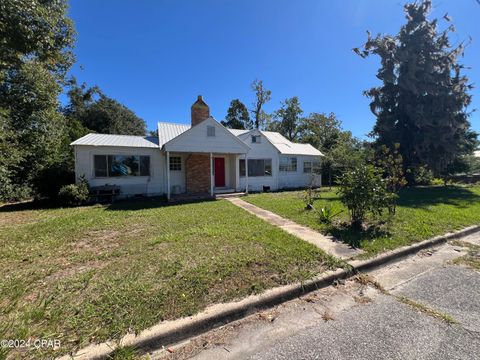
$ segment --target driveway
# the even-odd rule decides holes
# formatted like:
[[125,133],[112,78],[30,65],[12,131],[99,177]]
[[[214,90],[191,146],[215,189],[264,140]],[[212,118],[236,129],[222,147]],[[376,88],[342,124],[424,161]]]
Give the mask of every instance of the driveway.
[[[384,359],[479,359],[480,350],[480,272],[452,262],[468,253],[465,244],[453,243],[435,249],[423,251],[408,259],[336,285],[310,294],[300,299],[288,302],[268,311],[262,312],[215,330],[175,347],[173,354],[152,354],[155,359],[166,356],[170,359],[192,358],[197,359]],[[463,239],[473,243],[480,243],[480,234]]]

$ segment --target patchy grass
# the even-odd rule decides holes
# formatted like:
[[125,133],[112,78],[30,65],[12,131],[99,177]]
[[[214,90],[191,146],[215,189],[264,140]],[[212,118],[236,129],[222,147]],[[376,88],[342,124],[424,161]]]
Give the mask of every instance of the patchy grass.
[[363,256],[371,256],[384,251],[407,245],[471,225],[480,223],[480,185],[467,187],[453,186],[424,187],[404,189],[401,193],[397,208],[397,215],[390,220],[386,215],[379,219],[370,219],[371,226],[360,232],[344,224],[348,221],[348,213],[340,201],[335,190],[320,192],[321,198],[313,203],[316,209],[326,206],[330,206],[334,213],[340,212],[332,225],[322,224],[319,220],[319,213],[314,210],[305,210],[301,191],[255,194],[244,197],[246,201],[324,233],[328,233],[345,242],[361,248],[367,253]]
[[[26,205],[0,207],[0,218],[13,220],[0,222],[0,267],[3,273],[0,282],[0,338],[13,339],[44,338],[61,340],[61,347],[53,355],[59,355],[73,351],[90,343],[118,338],[130,331],[137,332],[161,321],[194,314],[211,304],[240,298],[272,287],[306,279],[327,269],[339,266],[338,262],[310,244],[302,241],[263,221],[225,201],[213,201],[180,205],[166,205],[159,201],[146,200],[139,202],[120,202],[110,206],[99,206],[59,209],[29,209]],[[12,354],[24,358],[52,357],[51,350],[30,350]]]
[[418,302],[403,296],[394,296],[400,302],[407,305],[416,310],[427,315],[435,318],[445,322],[451,325],[458,324],[458,321],[453,318],[450,314],[438,311]]
[[473,269],[480,270],[480,246],[463,241],[455,241],[451,244],[468,248],[468,252],[466,255],[456,258],[451,262],[458,265],[464,265],[469,267]]

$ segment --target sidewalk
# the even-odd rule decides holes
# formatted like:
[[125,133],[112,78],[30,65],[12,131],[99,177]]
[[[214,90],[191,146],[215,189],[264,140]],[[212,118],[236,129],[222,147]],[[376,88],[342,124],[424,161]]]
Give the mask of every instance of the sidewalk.
[[330,255],[339,258],[343,260],[347,260],[363,252],[359,249],[354,249],[343,243],[339,242],[331,236],[326,236],[305,226],[296,223],[271,212],[244,201],[237,197],[232,197],[234,198],[224,199],[267,222],[278,227],[295,236],[318,247]]

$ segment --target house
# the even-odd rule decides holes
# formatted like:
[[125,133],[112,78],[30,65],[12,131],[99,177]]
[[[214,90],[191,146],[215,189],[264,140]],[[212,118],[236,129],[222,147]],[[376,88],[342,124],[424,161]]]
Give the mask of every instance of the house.
[[213,196],[220,193],[274,190],[305,187],[309,185],[321,186],[321,178],[319,171],[322,153],[309,144],[293,143],[278,133],[258,130],[240,130],[228,129],[211,117],[209,108],[200,95],[191,108],[191,125],[158,122],[158,137],[151,137],[97,134],[89,134],[71,143],[74,148],[76,181],[84,176],[92,187],[107,185],[115,185],[120,188],[121,197],[139,196],[166,195],[169,199],[173,196],[181,194],[204,195]]

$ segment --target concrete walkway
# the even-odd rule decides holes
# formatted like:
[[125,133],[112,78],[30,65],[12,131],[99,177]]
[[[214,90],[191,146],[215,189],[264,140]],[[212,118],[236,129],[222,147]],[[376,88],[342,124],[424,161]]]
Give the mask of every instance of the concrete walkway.
[[226,199],[226,200],[271,224],[276,226],[293,235],[318,247],[327,253],[341,259],[346,260],[361,253],[362,251],[358,249],[354,249],[343,243],[339,242],[331,236],[326,236],[305,226],[300,225],[288,219],[282,217],[269,211],[263,209],[242,200],[239,198],[234,197]]

